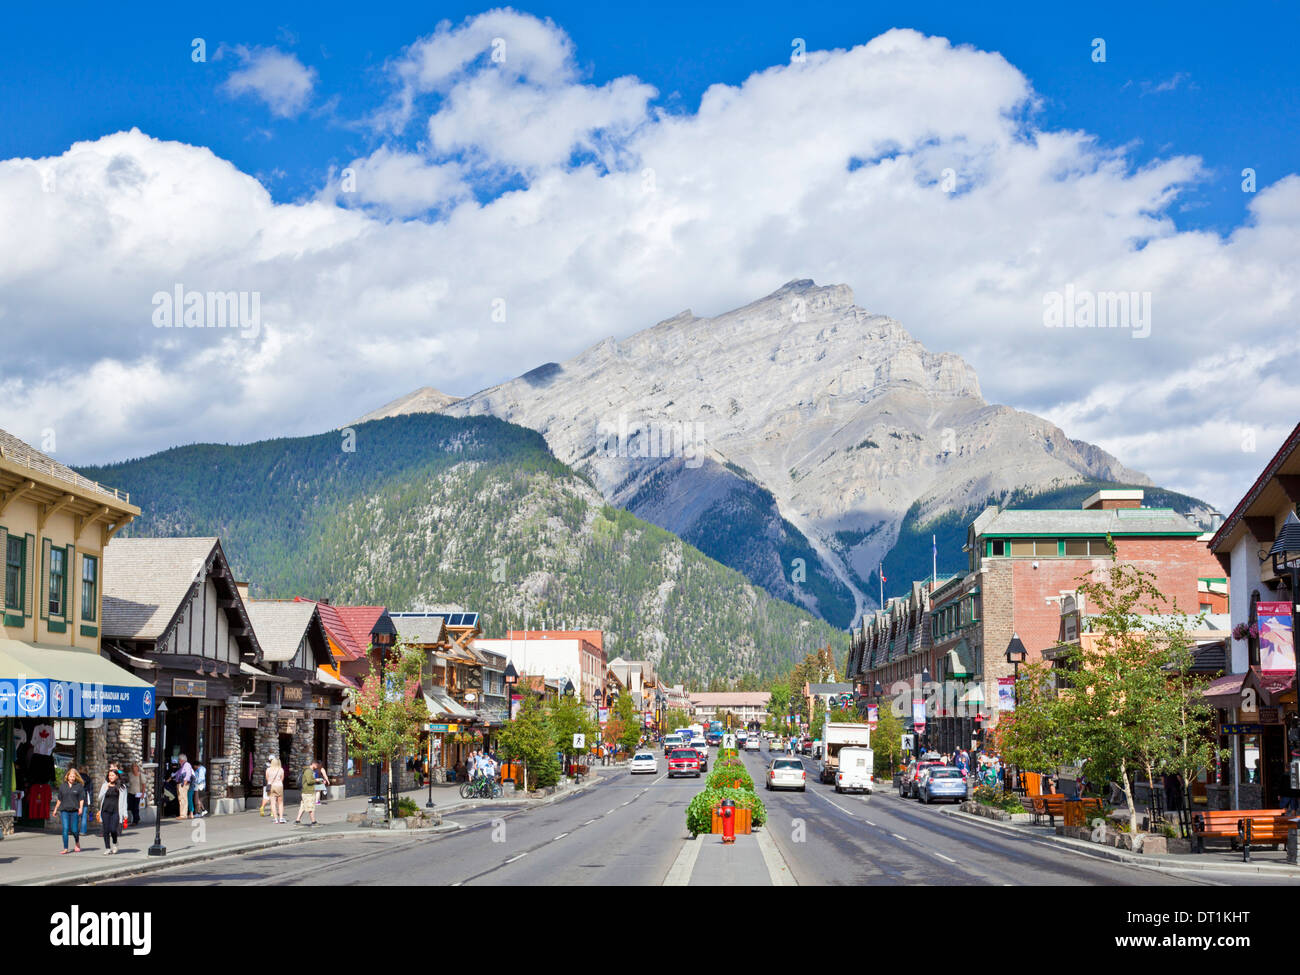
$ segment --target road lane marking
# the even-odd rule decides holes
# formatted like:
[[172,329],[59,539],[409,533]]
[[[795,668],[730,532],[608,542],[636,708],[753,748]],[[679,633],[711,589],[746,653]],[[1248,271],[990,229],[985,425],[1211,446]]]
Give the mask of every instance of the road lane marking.
[[597,820],[593,819],[589,820],[582,824],[585,825],[589,825],[595,822]]
[[794,876],[767,829],[761,828],[754,831],[769,877],[773,886],[798,886]]
[[891,835],[898,839],[908,843],[908,838],[900,834],[891,832]]
[[607,811],[604,815],[608,816],[616,812],[616,807],[615,809],[611,809]]
[[934,855],[950,863],[955,864],[958,862],[954,859],[936,851],[932,851]]
[[562,839],[570,834],[568,832],[564,832],[553,838],[553,842]]
[[505,864],[509,864],[514,862],[528,855],[526,851],[504,861]]
[[704,841],[695,836],[688,840],[684,841],[683,846],[663,881],[662,886],[688,886],[697,860]]
[[875,823],[869,820],[864,820],[865,823],[870,826],[875,827],[876,825]]

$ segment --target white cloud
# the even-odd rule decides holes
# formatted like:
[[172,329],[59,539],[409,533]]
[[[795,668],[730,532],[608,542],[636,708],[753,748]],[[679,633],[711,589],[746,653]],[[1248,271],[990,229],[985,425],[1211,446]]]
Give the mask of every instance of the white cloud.
[[283,52],[276,48],[253,48],[239,46],[234,49],[243,65],[231,73],[222,87],[230,96],[252,95],[265,102],[275,115],[287,118],[299,114],[308,103],[317,80],[317,70],[303,65],[296,55]]
[[[31,438],[56,425],[61,459],[108,460],[197,439],[239,440],[328,429],[423,384],[461,395],[690,308],[709,315],[746,303],[797,276],[852,285],[860,305],[895,317],[932,349],[960,353],[977,368],[986,397],[1045,415],[1165,484],[1230,506],[1290,426],[1283,412],[1300,298],[1300,177],[1280,179],[1253,197],[1250,221],[1230,236],[1178,231],[1171,217],[1189,187],[1209,178],[1197,158],[1169,156],[1135,169],[1123,149],[1101,145],[1087,133],[1036,127],[1032,86],[1004,57],[897,30],[849,51],[825,51],[707,91],[695,113],[651,112],[636,78],[593,87],[578,77],[571,42],[551,23],[500,10],[416,42],[393,65],[397,112],[427,115],[355,163],[358,200],[345,201],[332,186],[311,203],[275,204],[256,180],[204,149],[125,132],[74,145],[57,158],[0,161],[0,222],[27,230],[0,240],[0,317],[10,350],[0,425]],[[256,343],[208,330],[156,330],[149,325],[150,295],[177,282],[198,290],[259,290],[265,325]],[[1080,289],[1152,292],[1151,337],[1135,341],[1127,330],[1044,329],[1043,296],[1071,284]],[[502,167],[524,174],[519,187],[484,204],[469,192]],[[490,57],[494,37],[505,38],[508,75]],[[1241,450],[1242,429],[1255,430],[1256,453]],[[954,170],[957,192],[943,192],[944,170]],[[493,321],[494,301],[504,300],[506,322]]]

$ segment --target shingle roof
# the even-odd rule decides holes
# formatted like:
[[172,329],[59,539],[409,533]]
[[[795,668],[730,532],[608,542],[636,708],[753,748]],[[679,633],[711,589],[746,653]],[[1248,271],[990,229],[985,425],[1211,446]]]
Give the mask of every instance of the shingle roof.
[[116,501],[129,503],[129,497],[126,493],[91,480],[37,450],[7,431],[0,429],[0,457],[4,458],[82,489]]
[[105,638],[139,640],[158,639],[172,620],[218,542],[216,537],[197,538],[114,538],[104,550],[102,631]]
[[845,682],[838,682],[836,683],[815,683],[809,684],[809,694],[814,696],[819,695],[837,694],[849,693],[853,691],[855,685]]
[[690,699],[693,705],[716,706],[728,706],[743,707],[766,706],[770,700],[771,692],[702,692],[690,694]]
[[442,613],[430,613],[413,614],[393,613],[389,614],[398,630],[399,639],[415,644],[430,645],[444,642],[447,637],[445,630],[445,617]]
[[316,607],[328,636],[343,653],[344,659],[355,660],[364,656],[364,648],[358,645],[350,630],[338,615],[336,607],[324,602],[317,603],[298,596],[297,601],[313,603]]
[[315,604],[305,601],[249,600],[245,605],[253,628],[263,652],[264,660],[269,663],[286,662],[294,658],[316,611]]
[[354,641],[360,649],[359,655],[363,656],[370,645],[370,635],[376,623],[386,612],[386,608],[382,606],[335,606],[338,616],[351,633]]
[[1136,509],[1085,510],[1079,509],[1013,509],[1000,511],[976,530],[979,536],[1080,534],[1093,535],[1116,534],[1201,534],[1200,528],[1172,509],[1140,508]]

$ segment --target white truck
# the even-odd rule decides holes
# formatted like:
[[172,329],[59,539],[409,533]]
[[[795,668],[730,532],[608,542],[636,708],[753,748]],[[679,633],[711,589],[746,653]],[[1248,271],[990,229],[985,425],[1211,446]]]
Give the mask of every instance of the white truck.
[[[841,751],[847,747],[859,748],[870,752],[870,741],[871,729],[867,723],[848,723],[826,721],[823,733],[823,750],[820,765],[820,781],[825,784],[836,783],[836,773],[841,769]],[[852,788],[861,788],[868,792],[872,789],[870,775],[874,766],[869,762],[866,766],[868,777],[866,785],[856,785]],[[856,762],[861,756],[855,755],[855,768]]]

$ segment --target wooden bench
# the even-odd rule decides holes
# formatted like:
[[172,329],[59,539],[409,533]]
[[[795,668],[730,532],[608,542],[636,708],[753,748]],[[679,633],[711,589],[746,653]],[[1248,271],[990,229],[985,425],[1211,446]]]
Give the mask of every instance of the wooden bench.
[[1204,852],[1204,840],[1228,840],[1232,849],[1241,848],[1244,862],[1249,862],[1252,847],[1270,846],[1274,849],[1286,843],[1289,830],[1296,827],[1284,809],[1265,810],[1208,810],[1196,812],[1193,817],[1193,834],[1195,838],[1197,852]]
[[1066,802],[1078,802],[1086,817],[1088,812],[1101,812],[1101,800],[1097,798],[1085,798],[1078,800],[1072,800],[1061,794],[1048,794],[1028,797],[1036,826],[1041,823],[1043,817],[1048,818],[1048,825],[1054,827],[1056,817],[1064,818]]

